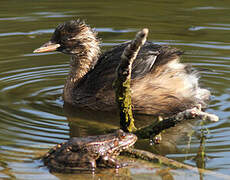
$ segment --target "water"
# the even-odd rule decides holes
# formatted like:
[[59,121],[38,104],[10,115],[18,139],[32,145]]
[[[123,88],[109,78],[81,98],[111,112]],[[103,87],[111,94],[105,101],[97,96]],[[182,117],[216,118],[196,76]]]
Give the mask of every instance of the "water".
[[153,1],[149,0],[143,1],[107,1],[103,0],[93,1],[75,1],[71,0],[67,2],[53,1],[1,0],[0,25],[0,130],[0,179],[51,179],[96,178],[106,179],[110,178],[143,179],[160,178],[159,168],[145,162],[139,162],[145,165],[135,168],[120,169],[118,176],[112,169],[101,173],[100,177],[89,174],[71,175],[51,174],[37,158],[46,152],[50,147],[67,139],[71,136],[93,135],[103,133],[105,129],[116,128],[119,124],[117,116],[103,113],[93,113],[81,111],[73,111],[67,107],[63,109],[62,92],[63,86],[68,70],[69,57],[59,53],[33,54],[33,50],[48,40],[57,24],[67,20],[79,18],[84,19],[99,32],[99,36],[103,39],[102,50],[108,49],[112,46],[131,39],[140,28],[148,27],[150,31],[148,40],[161,44],[167,44],[184,50],[183,62],[188,62],[199,68],[211,69],[209,71],[202,71],[201,85],[209,88],[213,95],[208,112],[217,114],[220,118],[219,122],[213,123],[207,122],[202,126],[199,121],[183,124],[168,130],[163,135],[167,141],[159,146],[149,146],[148,140],[139,140],[136,147],[159,153],[176,160],[196,167],[202,165],[194,158],[199,155],[200,142],[203,138],[206,156],[205,161],[205,168],[220,174],[214,176],[202,175],[196,172],[185,170],[170,170],[163,172],[177,179],[222,179],[221,174],[230,175],[230,129],[230,92],[230,74],[229,70],[230,66],[230,26],[229,13],[230,1],[184,1],[180,0],[172,1],[163,0]]

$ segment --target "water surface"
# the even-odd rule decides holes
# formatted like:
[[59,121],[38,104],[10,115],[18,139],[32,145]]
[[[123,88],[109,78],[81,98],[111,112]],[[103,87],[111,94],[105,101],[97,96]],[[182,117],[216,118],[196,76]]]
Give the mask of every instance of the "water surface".
[[[88,174],[73,175],[51,174],[37,158],[46,152],[50,147],[67,139],[72,136],[81,136],[99,134],[103,133],[105,129],[116,128],[120,125],[116,114],[95,113],[63,108],[62,93],[63,85],[68,72],[69,57],[60,53],[32,54],[33,50],[48,40],[57,24],[67,20],[81,18],[97,30],[102,41],[102,51],[108,49],[115,45],[132,39],[137,31],[141,28],[147,27],[150,31],[148,40],[161,44],[167,44],[184,50],[183,62],[191,63],[198,68],[210,69],[202,72],[201,85],[209,89],[213,95],[208,112],[217,114],[220,118],[219,122],[213,123],[207,122],[203,124],[198,121],[181,124],[166,131],[163,136],[166,140],[162,145],[150,146],[148,140],[138,140],[136,147],[164,155],[175,160],[197,167],[202,164],[197,161],[201,144],[204,148],[206,156],[204,164],[205,168],[220,174],[229,175],[230,163],[230,122],[230,87],[229,83],[230,77],[230,22],[229,13],[230,1],[185,1],[179,0],[173,1],[161,0],[153,1],[149,0],[141,1],[107,1],[103,0],[93,1],[75,1],[71,0],[67,2],[48,0],[44,1],[14,0],[2,0],[1,4],[0,21],[0,46],[1,50],[0,57],[0,179],[36,179],[41,178],[46,179],[99,178]],[[185,170],[173,170],[165,171],[166,167],[157,167],[142,161],[143,166],[138,168],[126,168],[119,170],[118,176],[112,169],[101,173],[101,179],[115,178],[140,179],[163,178],[160,170],[176,179],[222,179],[221,176],[207,176]],[[146,123],[139,121],[139,125]]]

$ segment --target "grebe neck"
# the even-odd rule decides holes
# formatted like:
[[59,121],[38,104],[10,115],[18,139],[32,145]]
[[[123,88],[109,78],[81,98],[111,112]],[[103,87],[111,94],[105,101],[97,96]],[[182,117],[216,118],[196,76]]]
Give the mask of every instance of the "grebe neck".
[[88,31],[79,35],[83,38],[78,37],[80,44],[81,45],[76,48],[74,55],[73,53],[70,60],[70,69],[64,88],[64,92],[63,94],[65,102],[71,103],[72,105],[73,98],[74,100],[73,95],[74,89],[78,88],[78,84],[89,71],[93,68],[97,61],[100,53],[99,41],[98,40],[95,33],[90,29]]

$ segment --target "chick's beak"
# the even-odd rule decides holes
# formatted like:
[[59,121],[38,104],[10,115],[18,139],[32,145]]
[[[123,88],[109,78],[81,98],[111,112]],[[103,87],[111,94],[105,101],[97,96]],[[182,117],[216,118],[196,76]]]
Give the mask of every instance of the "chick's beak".
[[58,44],[54,43],[50,41],[46,43],[41,46],[41,47],[34,50],[33,53],[38,53],[49,52],[57,50],[58,47],[60,47],[60,44]]

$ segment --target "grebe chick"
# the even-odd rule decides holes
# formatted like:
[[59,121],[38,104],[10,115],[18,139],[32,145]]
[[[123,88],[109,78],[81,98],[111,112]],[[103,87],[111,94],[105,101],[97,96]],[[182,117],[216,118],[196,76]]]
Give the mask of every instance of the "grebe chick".
[[[130,42],[124,43],[113,48],[105,53],[101,54],[97,33],[93,31],[90,27],[80,20],[71,20],[57,26],[52,36],[50,41],[34,51],[36,53],[52,51],[57,51],[71,55],[70,66],[70,71],[65,84],[63,97],[65,102],[78,107],[88,108],[93,110],[110,111],[118,109],[115,100],[115,95],[113,87],[113,83],[116,76],[116,69],[121,59],[121,55],[125,48]],[[151,42],[146,42],[140,50],[138,55],[133,64],[132,69],[132,76],[131,85],[133,110],[137,113],[165,116],[172,115],[192,107],[199,105],[205,108],[210,95],[208,90],[200,88],[198,84],[198,72],[194,70],[188,65],[180,63],[180,56],[182,52],[176,48],[172,48],[155,44]]]

